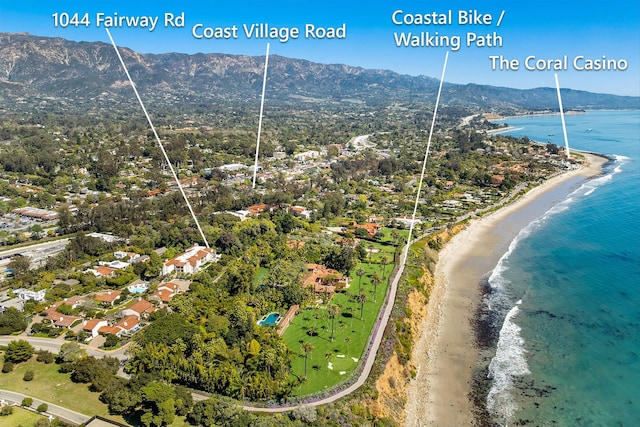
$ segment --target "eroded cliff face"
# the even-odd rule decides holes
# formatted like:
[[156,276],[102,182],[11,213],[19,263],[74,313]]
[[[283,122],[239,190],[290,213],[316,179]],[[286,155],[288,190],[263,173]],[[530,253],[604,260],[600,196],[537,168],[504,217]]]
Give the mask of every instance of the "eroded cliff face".
[[[434,289],[435,283],[435,263],[438,258],[438,252],[429,246],[441,248],[456,234],[465,228],[465,224],[458,224],[450,229],[442,231],[431,236],[426,241],[423,250],[423,258],[419,263],[422,273],[419,277],[418,281],[407,295],[406,300],[406,310],[407,316],[400,320],[410,326],[412,346],[412,360],[405,364],[401,363],[396,351],[391,355],[375,385],[378,392],[377,398],[369,403],[370,411],[381,417],[389,417],[400,425],[404,425],[406,417],[406,407],[411,379],[416,375],[417,368],[414,363],[415,358],[413,354],[424,328],[428,327],[426,322],[429,304],[429,297]],[[428,245],[432,241],[437,244]]]
[[[375,383],[378,394],[377,398],[369,403],[371,412],[380,417],[387,417],[392,419],[400,425],[404,425],[405,417],[405,410],[410,382],[416,371],[416,367],[410,362],[404,365],[399,361],[398,354],[394,351],[386,365],[384,370]],[[411,316],[402,320],[411,326],[412,343],[414,347],[422,332],[423,322],[426,316],[428,300],[424,293],[414,288],[408,295],[408,305]],[[429,271],[425,271],[420,280],[428,291],[433,284],[433,277]]]

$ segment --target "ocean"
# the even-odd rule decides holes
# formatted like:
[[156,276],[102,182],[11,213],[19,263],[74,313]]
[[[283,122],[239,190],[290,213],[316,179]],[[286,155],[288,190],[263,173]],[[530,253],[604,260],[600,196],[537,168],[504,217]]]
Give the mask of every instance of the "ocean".
[[[572,426],[640,426],[640,111],[589,111],[584,114],[565,115],[570,148],[605,154],[613,159],[605,165],[603,175],[574,185],[551,209],[521,230],[489,277],[484,308],[494,317],[495,339],[488,368],[486,405],[492,422],[499,425]],[[507,118],[505,123],[518,128],[508,134],[565,146],[560,115]]]

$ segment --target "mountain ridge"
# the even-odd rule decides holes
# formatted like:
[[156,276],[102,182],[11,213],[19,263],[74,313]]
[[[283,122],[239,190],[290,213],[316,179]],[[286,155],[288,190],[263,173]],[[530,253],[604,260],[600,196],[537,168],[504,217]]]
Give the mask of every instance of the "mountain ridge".
[[[127,80],[112,45],[102,42],[77,42],[58,37],[52,38],[20,33],[0,33],[0,84],[4,90],[0,98],[59,97],[86,100],[112,97],[129,89]],[[270,104],[307,102],[342,103],[345,99],[354,100],[373,106],[383,106],[395,102],[434,102],[439,80],[431,77],[406,75],[387,70],[370,69],[342,64],[321,64],[306,60],[272,55],[269,62],[268,93]],[[234,55],[221,53],[181,53],[143,54],[125,47],[118,47],[137,87],[160,99],[174,98],[172,102],[179,104],[188,100],[211,101],[253,102],[260,95],[265,56]],[[457,84],[445,82],[442,100],[446,104],[463,106],[476,109],[504,111],[558,109],[555,88],[519,89],[476,84]],[[640,97],[609,95],[563,88],[563,103],[566,109],[617,109],[640,108]]]

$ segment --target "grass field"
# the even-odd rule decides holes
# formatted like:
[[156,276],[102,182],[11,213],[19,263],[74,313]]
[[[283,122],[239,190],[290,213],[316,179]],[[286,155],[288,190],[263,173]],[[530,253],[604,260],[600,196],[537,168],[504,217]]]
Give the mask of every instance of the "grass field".
[[[386,294],[390,274],[394,267],[393,260],[394,246],[371,243],[371,247],[381,252],[372,252],[371,264],[364,262],[355,267],[352,271],[349,288],[342,292],[336,293],[330,304],[339,306],[339,314],[332,320],[328,313],[327,305],[320,305],[302,310],[293,320],[283,337],[290,349],[297,355],[292,362],[292,373],[300,378],[304,378],[306,357],[306,379],[294,393],[301,396],[315,393],[332,387],[345,380],[358,365]],[[382,256],[386,257],[389,263],[385,268],[385,279],[378,284],[374,294],[374,286],[370,279],[376,273],[382,280],[383,272],[383,265],[377,263]],[[357,302],[353,297],[363,292],[368,300],[363,304]],[[313,349],[306,354],[302,347],[304,343],[312,344]],[[366,272],[360,278],[356,273],[360,268]],[[333,321],[334,340],[331,339]],[[310,334],[310,329],[316,332]]]
[[[0,388],[17,392],[53,403],[90,416],[95,415],[105,416],[123,422],[121,418],[109,415],[107,405],[99,401],[99,393],[89,392],[87,384],[73,383],[70,379],[70,374],[63,374],[58,372],[59,365],[36,362],[33,357],[30,361],[18,364],[11,373],[0,373]],[[34,371],[34,380],[27,382],[23,380],[24,373],[28,370]]]
[[5,426],[19,427],[21,426],[26,427],[30,427],[34,426],[37,421],[42,418],[46,419],[46,418],[34,412],[18,407],[13,407],[13,414],[6,416],[0,416],[0,425]]

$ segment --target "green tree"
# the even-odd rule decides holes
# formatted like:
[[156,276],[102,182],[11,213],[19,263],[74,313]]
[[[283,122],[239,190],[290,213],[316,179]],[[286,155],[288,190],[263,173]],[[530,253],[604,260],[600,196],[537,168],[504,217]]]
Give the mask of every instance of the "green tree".
[[125,380],[117,378],[115,380],[108,384],[101,394],[100,399],[108,404],[110,413],[117,414],[125,414],[133,410],[141,401],[141,395],[125,385]]
[[119,338],[114,334],[107,334],[104,345],[105,348],[111,348],[116,347],[119,343]]
[[359,286],[358,291],[360,294],[361,290],[362,277],[365,273],[365,271],[361,268],[359,268],[356,272],[357,275],[359,279]]
[[386,267],[389,263],[389,259],[385,254],[381,259],[381,264],[383,268],[383,273],[382,280],[386,280]]
[[28,325],[26,320],[24,316],[14,307],[8,307],[4,313],[0,314],[0,335],[9,335],[15,332],[24,331]]
[[229,399],[220,397],[215,397],[195,403],[192,411],[188,414],[187,419],[192,425],[201,426],[232,426],[242,412],[242,410],[239,406]]
[[301,346],[301,350],[302,350],[305,361],[304,366],[304,375],[303,379],[306,380],[307,376],[307,369],[308,357],[310,353],[314,350],[314,346],[310,343],[308,342],[304,342]]
[[378,274],[376,273],[374,273],[371,278],[371,282],[374,286],[374,288],[373,301],[376,302],[377,298],[377,287],[381,280]]
[[176,394],[174,388],[168,384],[156,381],[153,381],[142,387],[140,390],[143,397],[143,413],[141,420],[145,426],[161,426],[171,424],[175,418],[175,400]]
[[9,362],[18,363],[23,362],[29,360],[34,353],[35,349],[30,343],[24,340],[18,340],[9,342],[7,349],[5,353],[4,360]]
[[37,356],[36,360],[39,362],[45,363],[46,364],[50,364],[54,362],[55,358],[54,354],[46,350],[41,350],[37,352]]
[[153,342],[156,343],[162,343],[167,345],[171,345],[180,339],[184,342],[189,343],[197,330],[196,326],[188,322],[183,315],[176,313],[172,313],[156,320],[152,323],[135,337],[135,341],[143,345]]
[[335,340],[334,339],[334,327],[335,317],[339,314],[339,310],[340,311],[338,306],[334,304],[330,304],[327,309],[328,309],[328,313],[331,318],[332,321],[331,326],[331,341]]
[[70,233],[75,222],[75,220],[69,208],[69,205],[65,204],[58,209],[58,226],[60,227],[62,234]]
[[360,321],[361,320],[363,319],[363,313],[364,305],[367,301],[367,298],[365,294],[364,293],[360,293],[360,294],[354,297],[356,301],[357,302],[361,305]]
[[58,362],[62,364],[67,363],[74,363],[86,356],[86,351],[80,347],[79,343],[73,342],[67,342],[69,343],[62,344],[58,356]]
[[23,275],[29,271],[31,263],[28,257],[16,255],[17,256],[13,256],[7,265],[7,269],[11,270],[14,276],[18,277]]

